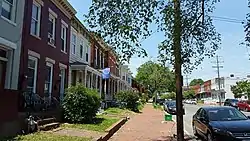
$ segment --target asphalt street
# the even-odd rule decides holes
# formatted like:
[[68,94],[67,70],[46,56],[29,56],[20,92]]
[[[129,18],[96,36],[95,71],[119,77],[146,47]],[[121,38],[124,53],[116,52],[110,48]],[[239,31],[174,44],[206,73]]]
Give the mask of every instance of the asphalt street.
[[[185,131],[186,134],[193,135],[192,126],[192,117],[201,106],[197,105],[195,105],[185,104],[184,108],[185,107],[184,123],[184,127]],[[243,112],[243,111],[241,112],[248,116],[250,116],[250,112]],[[176,122],[176,116],[173,116],[173,118]]]

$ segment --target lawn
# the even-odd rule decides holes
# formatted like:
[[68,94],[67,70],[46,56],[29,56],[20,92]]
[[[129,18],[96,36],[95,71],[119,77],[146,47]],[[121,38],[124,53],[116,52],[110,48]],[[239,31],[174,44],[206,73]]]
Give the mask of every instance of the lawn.
[[119,118],[128,116],[136,113],[134,112],[133,112],[127,109],[113,108],[107,108],[109,109],[105,110],[103,116],[120,117]]
[[95,122],[96,123],[88,124],[62,124],[62,126],[60,127],[66,128],[70,128],[83,129],[88,130],[102,132],[106,132],[104,131],[119,120],[119,118],[110,118],[103,116],[97,116],[97,118]]
[[70,136],[64,136],[56,135],[49,133],[38,132],[38,133],[31,134],[27,135],[24,135],[13,138],[8,138],[2,139],[0,138],[1,141],[91,141],[91,139],[89,138],[78,137]]

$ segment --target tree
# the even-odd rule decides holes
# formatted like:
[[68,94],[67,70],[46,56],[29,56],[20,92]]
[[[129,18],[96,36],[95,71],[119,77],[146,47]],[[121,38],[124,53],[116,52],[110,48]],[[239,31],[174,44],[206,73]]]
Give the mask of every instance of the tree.
[[176,99],[176,93],[174,92],[169,92],[171,93],[163,94],[162,93],[161,98],[164,99]]
[[[250,44],[250,13],[248,13],[246,18],[247,20],[244,27],[245,27],[245,31],[246,35],[245,38],[245,42],[246,46],[248,46],[249,48]],[[248,6],[250,9],[250,0],[248,0]]]
[[149,91],[149,92],[151,95],[151,96],[156,93],[166,92],[170,92],[175,91],[174,81],[175,81],[174,77],[174,73],[170,71],[170,69],[159,64],[155,63],[151,61],[148,61],[140,66],[137,70],[137,74],[135,78],[137,82],[138,82],[143,85],[148,87]]
[[203,80],[199,78],[200,79],[193,79],[190,83],[189,85],[192,86],[196,86],[194,85],[201,84],[201,85],[205,82]]
[[184,66],[184,71],[189,72],[201,63],[205,56],[211,57],[219,47],[220,37],[216,31],[210,16],[214,9],[214,5],[218,0],[147,0],[143,1],[131,0],[93,0],[92,5],[87,16],[87,21],[90,27],[95,29],[107,42],[111,46],[117,50],[117,52],[122,54],[122,60],[129,60],[130,57],[135,54],[146,56],[147,54],[145,50],[141,46],[141,40],[150,36],[154,32],[150,27],[155,23],[158,27],[157,31],[161,31],[165,33],[166,40],[163,41],[159,47],[159,60],[164,64],[169,61],[175,68],[177,103],[177,140],[183,140],[184,136],[183,127],[183,112],[179,112],[182,110],[182,94],[181,87],[182,81],[181,72],[182,74],[181,66]]
[[248,95],[246,96],[250,97],[250,82],[248,81],[240,81],[235,83],[237,84],[233,86],[231,86],[231,90],[233,93],[235,97],[235,98],[239,98],[243,96],[244,95]]
[[195,91],[193,90],[186,90],[188,91],[184,91],[183,95],[184,99],[190,99],[195,98]]

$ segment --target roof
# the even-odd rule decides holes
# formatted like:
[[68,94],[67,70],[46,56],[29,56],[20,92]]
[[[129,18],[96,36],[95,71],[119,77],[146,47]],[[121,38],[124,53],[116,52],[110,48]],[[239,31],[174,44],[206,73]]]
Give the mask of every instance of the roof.
[[71,65],[88,65],[88,64],[77,61],[75,62],[69,64]]

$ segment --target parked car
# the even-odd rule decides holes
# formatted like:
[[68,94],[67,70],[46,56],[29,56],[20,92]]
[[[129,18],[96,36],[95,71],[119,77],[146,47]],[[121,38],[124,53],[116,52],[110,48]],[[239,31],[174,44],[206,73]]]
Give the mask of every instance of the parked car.
[[192,123],[193,127],[193,132],[196,136],[200,136],[205,138],[208,141],[246,141],[250,139],[250,119],[241,112],[235,108],[234,107],[224,106],[213,106],[209,107],[203,107],[198,110],[193,117]]
[[247,112],[250,111],[250,101],[248,100],[244,101],[239,101],[237,105],[237,106],[239,110],[243,110]]
[[156,102],[157,103],[161,105],[163,105],[165,101],[165,99],[157,99]]
[[238,105],[239,100],[235,99],[226,99],[224,103],[224,106],[231,106],[237,108],[237,103]]
[[[168,113],[174,115],[176,115],[177,111],[176,106],[176,101],[169,101],[165,102],[164,106],[164,110]],[[183,105],[183,110],[185,114],[185,112],[184,107]]]

